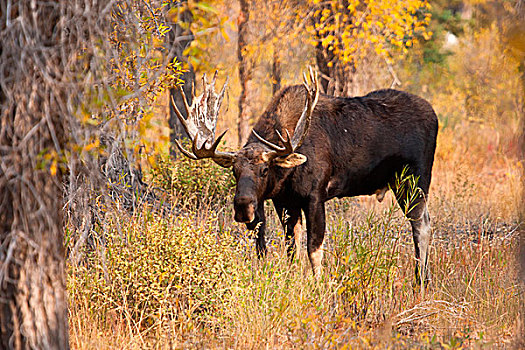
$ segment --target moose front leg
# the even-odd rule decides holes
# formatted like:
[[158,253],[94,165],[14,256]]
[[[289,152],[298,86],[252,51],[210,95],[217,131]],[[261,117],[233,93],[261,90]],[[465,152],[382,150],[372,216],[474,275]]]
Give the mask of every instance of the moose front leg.
[[285,231],[285,236],[287,247],[287,253],[290,260],[293,261],[295,254],[300,242],[302,231],[301,208],[285,208],[274,201],[274,205],[278,216]]
[[265,242],[265,232],[266,220],[264,210],[264,201],[261,201],[258,206],[255,215],[255,219],[251,222],[246,224],[247,229],[252,230],[257,230],[256,243],[256,247],[257,257],[261,258],[265,257],[267,250]]
[[320,277],[321,269],[321,264],[323,256],[323,247],[325,231],[325,211],[324,202],[317,200],[311,200],[305,212],[307,231],[307,249],[310,262],[312,266],[313,272],[316,277]]

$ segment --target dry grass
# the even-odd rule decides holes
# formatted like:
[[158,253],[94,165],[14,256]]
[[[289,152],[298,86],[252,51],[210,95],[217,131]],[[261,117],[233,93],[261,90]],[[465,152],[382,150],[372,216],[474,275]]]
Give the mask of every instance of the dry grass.
[[[111,349],[174,348],[261,348],[392,347],[439,348],[511,347],[524,301],[516,281],[517,215],[518,180],[500,182],[498,176],[487,176],[482,168],[473,168],[467,163],[459,169],[450,166],[459,160],[444,160],[438,148],[430,205],[433,221],[434,237],[430,262],[434,281],[423,297],[413,286],[414,257],[409,225],[390,196],[380,205],[371,197],[333,201],[328,207],[328,245],[323,274],[319,282],[313,280],[304,251],[294,263],[288,263],[283,242],[283,232],[272,209],[268,208],[270,234],[268,258],[262,262],[256,258],[250,232],[232,222],[230,205],[204,204],[190,193],[185,199],[180,191],[171,192],[185,208],[179,217],[159,217],[147,209],[131,218],[115,216],[112,222],[106,223],[105,246],[94,250],[83,263],[69,267],[71,346],[76,349],[104,348]],[[186,173],[180,168],[191,167],[191,163],[177,164],[163,170],[171,171],[172,181]],[[204,199],[211,190],[216,199],[232,191],[229,186],[218,188],[202,188]],[[199,169],[216,180],[226,175],[212,164]],[[519,170],[508,160],[507,167],[496,170],[509,178]],[[509,194],[507,202],[502,203],[501,192]],[[503,158],[490,161],[504,164]],[[187,186],[199,186],[197,181]]]

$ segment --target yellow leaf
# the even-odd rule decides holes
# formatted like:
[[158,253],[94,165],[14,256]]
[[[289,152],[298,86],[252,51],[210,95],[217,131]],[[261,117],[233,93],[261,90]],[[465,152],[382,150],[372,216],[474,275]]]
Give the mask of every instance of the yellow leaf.
[[58,164],[57,159],[54,159],[52,162],[51,166],[50,167],[50,172],[52,176],[55,176],[57,172],[57,167],[58,169],[57,164]]

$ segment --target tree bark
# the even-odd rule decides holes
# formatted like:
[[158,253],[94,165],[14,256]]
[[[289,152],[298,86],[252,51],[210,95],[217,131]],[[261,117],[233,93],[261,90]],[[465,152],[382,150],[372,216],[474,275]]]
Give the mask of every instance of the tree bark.
[[[335,32],[325,33],[322,34],[316,31],[315,36],[317,43],[315,50],[317,67],[320,73],[320,82],[324,93],[336,96],[348,96],[354,83],[354,77],[356,73],[356,69],[354,64],[341,62],[334,54],[333,51],[321,44],[324,37],[330,34],[335,36],[340,35]],[[312,17],[313,24],[319,23],[321,18],[321,10],[318,15]],[[320,10],[327,8],[331,8],[329,4],[320,5]],[[353,19],[349,18],[350,22]]]
[[281,79],[282,75],[281,70],[281,65],[280,58],[277,46],[278,45],[274,44],[273,58],[272,69],[272,94],[275,95],[281,88]]
[[[515,29],[515,34],[517,38],[520,38],[520,42],[517,42],[516,49],[520,50],[521,58],[519,69],[521,73],[521,91],[522,95],[521,118],[520,122],[521,126],[520,134],[518,138],[518,157],[521,159],[525,159],[525,35],[525,0],[519,0],[516,5],[517,15],[516,21],[517,25]],[[518,253],[519,254],[518,259],[520,263],[520,275],[522,286],[525,290],[525,204],[525,189],[522,189],[522,206],[520,212],[520,241]],[[522,347],[525,344],[525,312],[522,313],[521,328],[517,331],[522,333],[520,339]],[[521,167],[522,179],[525,179],[525,168]],[[525,298],[522,298],[522,306],[525,306]],[[522,181],[522,185],[525,186],[525,181]]]
[[[522,100],[520,126],[520,134],[518,137],[518,155],[519,159],[525,159],[525,52],[522,52],[523,57],[520,63],[519,69],[521,73],[521,86]],[[518,259],[520,263],[520,275],[523,288],[525,288],[525,204],[525,187],[522,190],[522,204],[520,212],[520,242],[519,255]],[[523,322],[522,327],[524,332],[522,338],[525,345],[525,311],[523,314]],[[525,169],[523,166],[521,170],[522,179],[525,179]],[[525,25],[522,25],[523,32],[525,35]],[[525,21],[525,10],[523,10],[524,13],[522,17]],[[522,181],[522,185],[525,186],[525,181]],[[525,8],[525,0],[523,5]],[[525,38],[521,40],[525,40]]]
[[[522,197],[519,221],[519,240],[518,259],[520,266],[519,277],[522,289],[525,290],[525,204],[525,188],[522,188]],[[523,52],[523,58],[520,64],[522,97],[522,113],[520,122],[521,128],[521,134],[518,138],[518,157],[523,160],[525,157],[525,52]],[[525,347],[525,310],[525,297],[522,296],[521,301],[521,308],[522,310],[520,327],[517,331],[517,344],[516,348]],[[522,186],[525,186],[525,169],[523,166],[521,170]]]
[[[189,28],[193,17],[192,12],[186,9],[180,12],[175,21],[172,21],[171,25],[172,29],[168,37],[171,45],[174,51],[174,60],[182,63],[185,70],[181,78],[184,82],[183,89],[189,104],[191,104],[194,91],[195,73],[192,65],[188,62],[188,58],[184,55],[184,51],[191,43],[194,39],[194,35]],[[178,109],[185,118],[187,118],[187,114],[182,97],[176,88],[169,89],[170,101],[170,114],[169,118],[170,136],[170,154],[173,158],[177,158],[177,150],[175,144],[175,140],[179,140],[188,136],[179,120],[171,103],[172,98]],[[172,3],[172,7],[178,7],[185,6],[186,0],[175,3]]]
[[0,349],[69,349],[62,221],[62,173],[60,164],[66,143],[64,107],[60,104],[66,100],[67,84],[61,84],[65,63],[61,61],[62,57],[68,57],[67,47],[61,45],[63,30],[61,20],[61,1],[45,1],[21,2],[1,0],[0,5],[0,130]]
[[[521,155],[521,159],[525,159],[525,59],[523,59],[520,66],[521,72],[521,86],[522,96],[521,98],[523,102],[521,117],[521,134],[518,139],[519,145],[519,151]],[[521,277],[522,282],[525,287],[525,206],[523,203],[525,203],[525,189],[522,189],[522,196],[523,196],[520,221],[521,223],[521,244],[520,249]],[[522,179],[525,179],[525,168],[522,168],[521,171],[522,175]],[[524,329],[525,327],[525,321],[524,323]]]
[[249,0],[240,0],[240,11],[238,19],[238,51],[237,51],[239,63],[239,76],[241,87],[241,91],[238,104],[239,108],[238,127],[238,138],[239,146],[242,146],[248,138],[249,134],[251,112],[248,95],[249,95],[249,82],[252,77],[252,70],[251,63],[247,55],[246,51],[249,33],[249,17],[250,15]]

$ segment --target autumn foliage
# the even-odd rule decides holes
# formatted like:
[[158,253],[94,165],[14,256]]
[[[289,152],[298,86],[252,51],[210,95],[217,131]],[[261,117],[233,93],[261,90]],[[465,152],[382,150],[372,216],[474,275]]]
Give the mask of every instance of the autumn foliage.
[[407,53],[409,48],[418,43],[419,39],[428,40],[432,33],[428,28],[431,16],[429,2],[417,0],[403,1],[396,0],[382,1],[373,0],[361,1],[335,1],[323,2],[319,0],[308,1],[309,8],[313,8],[313,23],[306,26],[306,30],[316,39],[313,43],[333,52],[334,60],[327,63],[329,67],[340,61],[357,67],[370,52],[374,52],[389,62],[393,62],[394,57],[398,56],[396,50],[400,49],[402,53]]

